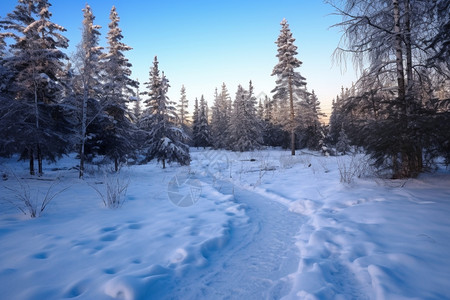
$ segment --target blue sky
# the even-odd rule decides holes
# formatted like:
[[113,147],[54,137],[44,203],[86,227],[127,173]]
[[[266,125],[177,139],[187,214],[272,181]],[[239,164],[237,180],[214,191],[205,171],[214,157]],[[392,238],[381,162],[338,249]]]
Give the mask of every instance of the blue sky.
[[[251,79],[255,88],[255,94],[264,93],[269,95],[275,84],[275,77],[270,75],[274,66],[277,62],[277,50],[275,42],[281,27],[279,23],[285,17],[288,21],[298,48],[298,58],[304,63],[298,70],[307,80],[309,90],[314,89],[320,100],[323,111],[329,114],[332,100],[340,91],[340,86],[349,87],[356,77],[354,70],[350,65],[344,73],[342,67],[332,63],[332,53],[338,44],[341,35],[338,29],[328,27],[340,21],[338,17],[330,15],[334,10],[320,0],[248,1],[201,1],[197,0],[183,1],[95,0],[88,1],[96,18],[96,24],[102,26],[102,45],[106,45],[106,36],[110,8],[115,5],[121,19],[120,26],[123,30],[124,42],[134,49],[126,54],[133,65],[133,78],[139,78],[141,83],[147,81],[149,69],[155,55],[157,55],[161,68],[169,79],[171,86],[168,96],[173,100],[178,100],[180,88],[184,83],[191,105],[195,98],[204,95],[211,105],[215,87],[220,88],[222,81],[226,83],[231,96],[235,94],[238,83],[245,87]],[[69,53],[74,51],[81,38],[82,9],[86,0],[52,0],[53,21],[63,26],[68,30],[64,35],[70,39]],[[12,0],[2,0],[0,6],[0,15],[3,16],[14,8],[17,2]]]

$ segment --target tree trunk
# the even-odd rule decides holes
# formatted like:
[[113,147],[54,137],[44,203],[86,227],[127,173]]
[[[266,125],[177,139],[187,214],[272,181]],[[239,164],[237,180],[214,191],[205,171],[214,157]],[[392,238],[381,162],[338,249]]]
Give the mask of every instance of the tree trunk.
[[406,60],[406,64],[407,86],[407,97],[412,97],[413,78],[412,55],[411,29],[411,13],[410,0],[404,0],[405,10],[405,36]]
[[289,77],[289,90],[290,110],[290,115],[291,143],[291,155],[295,156],[295,128],[294,124],[295,118],[294,111],[293,92],[292,83],[292,79],[293,78]]
[[[400,165],[394,168],[394,175],[396,178],[411,177],[417,176],[422,170],[422,149],[415,139],[415,133],[410,124],[410,118],[415,112],[412,90],[413,80],[412,61],[410,12],[410,4],[409,0],[404,0],[405,18],[404,31],[401,30],[399,0],[393,0],[394,28],[395,37],[394,38],[394,44],[396,56],[397,77],[398,89],[398,98],[401,112],[399,122],[401,144],[399,149],[400,157]],[[404,43],[406,50],[406,63],[407,87],[405,84],[405,72],[403,64],[403,52],[402,37],[404,36]]]
[[82,107],[82,116],[81,133],[81,137],[80,158],[80,163],[79,178],[83,178],[84,174],[85,149],[86,134],[87,120],[87,112],[88,90],[88,85],[85,81],[84,84],[83,100]]
[[402,33],[400,23],[400,11],[399,0],[393,0],[394,35],[394,45],[396,61],[397,84],[398,98],[398,106],[399,111],[398,126],[399,126],[398,137],[400,144],[397,150],[400,155],[400,163],[398,164],[394,162],[393,166],[394,178],[398,178],[409,177],[409,155],[407,152],[409,140],[402,131],[406,129],[408,124],[406,117],[407,113],[406,93],[405,84],[405,78],[403,62]]
[[38,168],[38,174],[40,177],[43,173],[42,162],[43,161],[42,156],[40,145],[38,142],[37,147],[37,152]]
[[33,151],[32,147],[29,147],[29,165],[30,175],[35,175],[34,164],[34,158]]
[[163,169],[167,168],[166,167],[165,163],[165,159],[162,159]]
[[119,165],[118,158],[114,158],[115,170],[115,172],[118,172],[118,167]]
[[411,9],[410,0],[404,0],[405,10],[405,36],[406,60],[406,66],[407,84],[406,93],[407,113],[408,129],[412,135],[412,139],[410,139],[412,151],[409,153],[410,157],[409,164],[409,168],[413,176],[418,175],[423,169],[422,147],[418,141],[413,139],[417,136],[415,128],[411,128],[410,123],[411,122],[410,117],[417,114],[418,105],[421,105],[414,99],[413,88],[414,83],[413,78],[412,47],[411,36]]
[[402,39],[402,35],[400,25],[400,15],[399,0],[393,0],[394,25],[394,31],[395,35],[394,40],[394,44],[396,60],[397,83],[398,85],[398,96],[399,100],[402,105],[403,112],[406,114],[405,95],[405,82],[403,62]]
[[[37,83],[35,79],[34,81],[34,95],[35,115],[35,124],[37,131],[38,135],[36,136],[37,142],[37,149],[38,169],[38,176],[42,175],[42,156],[40,147],[39,134],[40,125],[39,122],[39,111],[38,100],[37,87]],[[34,161],[33,164],[33,174],[31,175],[34,175]],[[33,162],[30,162],[30,174],[31,172],[31,163]]]

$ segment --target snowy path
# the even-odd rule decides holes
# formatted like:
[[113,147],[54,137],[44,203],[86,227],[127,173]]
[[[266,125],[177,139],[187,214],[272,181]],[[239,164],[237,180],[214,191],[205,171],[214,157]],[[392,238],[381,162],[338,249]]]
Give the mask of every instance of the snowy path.
[[[304,217],[289,211],[285,206],[245,189],[234,188],[235,201],[244,206],[248,220],[244,221],[237,219],[233,221],[230,234],[231,238],[229,243],[226,247],[226,251],[215,252],[208,258],[209,264],[204,270],[195,273],[180,280],[179,287],[169,298],[200,299],[278,299],[287,294],[291,288],[287,276],[296,271],[299,261],[299,254],[295,242],[295,236],[304,221]],[[225,187],[221,182],[221,193],[226,189],[231,190],[231,187]]]
[[[59,187],[70,186],[49,208],[41,218],[27,219],[3,200],[9,190],[0,189],[0,298],[24,300],[59,299],[137,300],[156,299],[362,299],[449,299],[450,258],[447,253],[450,246],[450,171],[444,169],[406,181],[380,181],[364,178],[349,186],[341,184],[336,159],[305,154],[293,157],[283,151],[273,150],[240,154],[225,152],[194,150],[191,167],[171,167],[163,170],[156,163],[127,168],[121,173],[131,179],[125,205],[117,210],[105,209],[95,191],[83,181],[78,180],[76,171],[69,171],[75,160],[70,157],[58,163],[59,169],[66,167]],[[168,193],[173,188],[172,179],[187,176],[202,183],[195,205],[185,207],[174,205]],[[49,183],[28,179],[31,189],[45,191]],[[25,163],[8,160],[8,164],[19,172],[26,169]],[[87,180],[100,186],[105,177],[95,173]],[[61,176],[48,168],[46,176]],[[6,182],[11,188],[18,185],[12,179]],[[189,186],[181,188],[182,194],[191,191]]]

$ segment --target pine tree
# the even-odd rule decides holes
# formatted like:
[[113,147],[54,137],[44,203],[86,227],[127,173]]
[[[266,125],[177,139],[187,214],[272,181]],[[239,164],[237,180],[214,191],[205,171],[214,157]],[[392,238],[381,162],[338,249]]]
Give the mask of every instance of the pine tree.
[[258,101],[257,116],[258,119],[261,124],[263,123],[264,119],[264,113],[265,115],[264,107],[261,97]]
[[313,89],[312,94],[308,94],[307,98],[303,100],[299,103],[298,122],[300,124],[299,129],[300,133],[298,134],[303,138],[299,145],[302,147],[306,147],[312,150],[320,150],[320,142],[323,137],[322,126],[320,122],[320,117],[325,115],[320,112],[320,103]]
[[283,146],[283,138],[285,133],[282,128],[279,121],[277,119],[278,112],[277,111],[277,103],[273,100],[266,96],[264,100],[264,115],[263,138],[264,144],[272,147]]
[[260,148],[263,142],[262,135],[262,129],[260,124],[256,115],[256,99],[253,95],[253,87],[250,80],[249,91],[245,90],[240,84],[236,93],[236,97],[233,106],[233,112],[228,132],[229,138],[229,149],[235,151],[248,151]]
[[217,149],[223,149],[227,146],[228,142],[227,130],[229,126],[230,120],[229,109],[230,99],[226,85],[223,82],[222,87],[220,94],[216,88],[214,103],[212,110],[211,128],[212,142],[213,146]]
[[427,63],[435,67],[440,68],[439,64],[447,64],[446,69],[450,68],[450,63],[448,58],[450,57],[450,18],[448,13],[450,10],[450,2],[447,0],[438,0],[436,1],[432,1],[436,3],[431,11],[435,14],[437,24],[437,28],[436,33],[432,39],[426,40],[427,45],[427,49],[434,49],[435,53],[430,57],[428,58]]
[[134,125],[131,121],[132,117],[129,112],[127,106],[130,96],[134,94],[134,88],[137,88],[138,83],[130,78],[131,74],[131,64],[125,56],[123,52],[133,49],[122,42],[123,37],[122,32],[119,26],[120,19],[117,13],[115,6],[113,6],[110,13],[110,19],[108,35],[108,53],[104,54],[101,59],[103,67],[103,82],[105,94],[102,100],[105,112],[111,118],[112,124],[106,130],[106,142],[108,150],[105,155],[114,161],[115,170],[117,173],[119,164],[125,161],[126,156],[133,152],[133,134],[136,129]]
[[191,139],[192,146],[197,147],[198,147],[197,143],[197,139],[199,127],[199,107],[198,98],[195,98],[194,105],[194,109],[192,119],[193,120],[192,125],[192,141]]
[[[77,71],[77,96],[76,100],[80,102],[80,132],[79,136],[80,152],[80,164],[79,177],[83,179],[86,154],[87,147],[93,150],[98,149],[97,141],[101,141],[96,134],[102,134],[103,132],[100,124],[107,120],[104,118],[103,109],[98,103],[104,91],[100,81],[99,72],[101,69],[99,63],[103,48],[99,46],[100,29],[100,25],[94,25],[95,16],[93,14],[90,6],[87,3],[83,10],[83,16],[82,39],[77,51],[75,59],[75,64]],[[91,137],[97,137],[96,139]]]
[[149,82],[146,83],[148,90],[146,94],[150,97],[146,99],[147,108],[144,114],[147,133],[147,138],[146,161],[156,158],[158,162],[162,162],[163,169],[166,167],[166,162],[170,162],[175,161],[182,165],[188,165],[190,162],[189,147],[183,142],[188,138],[183,130],[177,126],[177,119],[175,103],[169,100],[167,93],[169,86],[168,81],[164,74],[160,75],[157,58],[155,55],[153,66],[150,71],[150,75]]
[[136,124],[138,124],[142,112],[140,95],[139,86],[140,84],[137,78],[136,80],[137,84],[136,89],[134,100],[135,101],[133,109],[133,118]]
[[341,153],[344,155],[348,152],[350,151],[350,142],[347,136],[343,127],[341,127],[341,130],[339,136],[338,141],[336,145],[336,151]]
[[178,112],[180,124],[182,127],[187,125],[187,114],[188,104],[188,100],[186,96],[186,90],[184,85],[182,85],[182,87],[180,91],[180,98],[179,103],[177,107],[178,108]]
[[9,89],[12,84],[13,75],[13,71],[6,65],[9,50],[7,46],[5,39],[10,36],[13,36],[12,33],[6,32],[2,32],[4,26],[0,18],[0,77],[0,95],[4,97],[14,97]]
[[279,105],[282,111],[281,120],[289,120],[282,123],[286,131],[290,132],[290,138],[291,154],[295,156],[295,130],[296,126],[295,117],[295,102],[302,97],[304,97],[305,92],[303,88],[306,85],[305,78],[300,75],[295,69],[301,66],[302,62],[295,57],[297,54],[297,48],[294,44],[295,39],[293,37],[286,19],[283,19],[281,23],[282,27],[280,34],[276,42],[278,49],[278,64],[273,68],[272,76],[276,75],[277,77],[276,83],[277,85],[273,91],[275,100],[279,101]]
[[24,0],[19,2],[15,9],[3,22],[3,27],[10,32],[1,35],[15,38],[15,43],[11,44],[12,55],[4,59],[2,65],[10,71],[9,78],[8,94],[28,105],[31,105],[32,109],[27,111],[21,124],[20,135],[16,138],[22,149],[22,157],[27,156],[30,161],[30,174],[34,174],[34,156],[38,161],[38,174],[42,174],[42,163],[44,157],[53,160],[58,156],[68,151],[69,145],[65,135],[69,130],[63,117],[60,121],[60,125],[56,124],[56,116],[62,117],[64,113],[59,103],[62,96],[63,88],[59,80],[64,68],[64,61],[68,57],[60,50],[68,47],[68,40],[60,32],[65,32],[65,28],[50,21],[52,15],[49,9],[51,5],[47,0]]
[[211,146],[211,134],[208,117],[208,110],[206,101],[202,95],[200,99],[200,104],[196,98],[196,104],[195,102],[194,112],[193,143],[195,147],[201,147],[205,148]]

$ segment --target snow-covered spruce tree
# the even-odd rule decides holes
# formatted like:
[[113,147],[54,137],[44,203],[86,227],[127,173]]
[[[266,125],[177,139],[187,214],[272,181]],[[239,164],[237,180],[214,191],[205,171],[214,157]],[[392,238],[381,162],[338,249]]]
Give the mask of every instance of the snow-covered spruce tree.
[[49,9],[51,5],[47,0],[24,0],[19,2],[14,11],[10,13],[2,23],[4,28],[7,32],[1,34],[15,38],[15,42],[11,44],[11,56],[5,57],[2,65],[10,71],[8,94],[19,101],[15,109],[21,109],[22,104],[29,108],[21,110],[24,114],[11,121],[18,126],[16,130],[17,134],[14,138],[20,149],[23,158],[30,158],[30,174],[35,174],[33,159],[38,159],[38,174],[42,174],[42,162],[44,157],[52,160],[69,150],[70,143],[67,139],[70,133],[70,125],[65,121],[63,109],[59,102],[62,96],[63,87],[59,81],[64,69],[64,61],[68,57],[60,50],[68,47],[68,40],[60,33],[65,31],[64,27],[58,25],[50,21],[52,15]]
[[135,102],[133,108],[133,119],[135,124],[139,124],[139,120],[141,116],[142,112],[140,95],[139,86],[140,84],[138,79],[136,79],[137,86],[135,88],[136,90],[135,95],[133,99]]
[[225,83],[223,83],[220,94],[216,89],[215,95],[214,104],[212,108],[211,129],[212,141],[214,148],[219,149],[223,149],[227,147],[228,141],[227,130],[229,126],[230,120],[229,110],[230,100],[229,94]]
[[178,124],[177,124],[184,132],[188,138],[184,142],[188,144],[192,141],[192,133],[190,123],[191,123],[188,116],[188,104],[189,102],[186,95],[186,90],[184,85],[182,85],[182,87],[180,91],[180,98],[179,102],[177,106],[178,120]]
[[214,99],[212,109],[210,126],[211,130],[211,134],[212,146],[216,149],[220,148],[218,146],[217,148],[218,135],[221,133],[216,129],[218,129],[217,124],[220,122],[219,105],[218,105],[220,100],[219,99],[218,89],[216,87],[214,94]]
[[123,53],[132,49],[121,41],[123,37],[119,24],[120,19],[117,13],[115,6],[113,6],[110,13],[110,18],[109,29],[107,37],[108,43],[108,52],[101,56],[101,60],[104,94],[102,98],[102,105],[106,113],[111,118],[111,126],[105,128],[105,144],[107,150],[105,154],[114,161],[114,168],[117,173],[119,164],[125,162],[127,156],[132,154],[134,150],[133,138],[135,135],[136,128],[131,121],[133,117],[127,106],[130,98],[134,93],[134,88],[137,88],[138,84],[135,80],[131,79],[131,64]]
[[186,96],[186,90],[184,85],[182,85],[180,92],[180,98],[179,102],[177,106],[177,110],[179,118],[180,126],[187,126],[188,122],[187,118],[188,106],[188,100]]
[[244,118],[246,123],[247,137],[249,141],[249,149],[256,149],[260,148],[263,144],[263,129],[262,125],[261,120],[258,116],[257,111],[257,100],[254,94],[254,88],[251,80],[249,84],[248,94],[245,103]]
[[191,142],[193,147],[198,147],[197,143],[197,139],[199,128],[199,107],[198,98],[195,98],[194,105],[194,109],[192,119],[192,137]]
[[350,151],[350,142],[347,136],[343,127],[341,127],[341,129],[337,144],[336,145],[336,150],[338,153],[342,153],[344,155],[348,152]]
[[[100,79],[99,73],[101,69],[99,63],[103,48],[99,46],[100,26],[94,24],[95,17],[90,7],[87,3],[83,11],[83,16],[82,39],[75,55],[74,62],[76,69],[76,88],[77,86],[75,101],[74,107],[79,107],[80,112],[80,116],[79,120],[80,124],[79,129],[80,132],[78,137],[80,162],[79,177],[83,179],[87,143],[91,143],[91,150],[95,150],[98,147],[97,142],[101,141],[98,135],[103,133],[99,120],[106,121],[103,114],[103,109],[99,104],[100,99],[104,92]],[[72,100],[68,99],[69,104]]]
[[0,128],[3,128],[0,131],[0,156],[9,157],[13,153],[18,152],[17,147],[15,147],[14,138],[12,137],[13,133],[7,130],[11,124],[11,120],[7,116],[8,112],[15,108],[10,106],[14,104],[13,99],[14,95],[9,91],[9,88],[12,84],[13,72],[6,65],[6,59],[8,50],[5,39],[8,35],[6,32],[3,32],[3,24],[0,18],[0,87]]
[[9,49],[7,46],[5,39],[10,36],[12,36],[12,33],[3,30],[4,25],[2,20],[0,18],[0,96],[4,97],[8,97],[12,98],[13,94],[10,90],[10,86],[12,86],[13,75],[13,71],[6,65],[8,59],[6,59],[9,55]]
[[205,148],[211,146],[211,134],[209,122],[208,117],[208,110],[206,101],[202,95],[200,99],[200,103],[199,104],[196,98],[196,104],[195,102],[194,113],[193,136],[193,143],[195,147],[201,147]]
[[322,125],[320,121],[320,117],[325,116],[320,110],[320,103],[313,89],[312,94],[308,94],[306,98],[301,101],[298,106],[299,110],[297,117],[300,119],[298,120],[299,126],[299,134],[298,134],[301,139],[299,142],[299,147],[306,147],[312,150],[319,150],[321,147],[321,141],[323,137],[323,132]]
[[258,99],[258,104],[257,108],[256,113],[258,120],[262,125],[264,121],[264,115],[265,113],[264,108],[263,101],[260,97],[260,99]]
[[260,148],[263,142],[262,137],[262,129],[256,115],[256,99],[253,95],[253,87],[250,80],[249,91],[246,90],[239,84],[235,100],[233,104],[233,112],[231,118],[230,125],[228,129],[229,142],[228,149],[235,151],[248,151]]
[[430,39],[426,41],[427,49],[434,49],[434,53],[428,59],[427,63],[434,66],[439,68],[439,64],[447,64],[446,68],[449,69],[450,67],[450,63],[449,59],[450,55],[450,17],[448,12],[450,11],[450,2],[447,0],[438,0],[429,4],[434,5],[430,11],[433,11],[436,17],[436,22],[437,24],[436,29],[436,34]]
[[264,100],[264,116],[263,137],[264,145],[275,147],[282,146],[285,134],[279,121],[277,118],[278,113],[277,106],[277,102],[267,96],[266,96]]
[[347,90],[346,92],[342,86],[340,95],[337,95],[335,99],[333,99],[332,104],[332,110],[329,121],[329,130],[327,138],[327,142],[331,145],[335,146],[338,140],[342,126],[346,127],[348,130],[348,121],[346,113],[344,110],[344,104],[347,103],[350,96]]
[[277,85],[272,91],[274,94],[273,99],[279,102],[279,106],[281,110],[281,115],[280,120],[286,120],[283,125],[284,129],[290,133],[290,142],[291,154],[295,156],[295,129],[297,126],[295,118],[295,102],[305,96],[305,91],[304,87],[306,86],[305,78],[300,75],[295,69],[301,66],[302,62],[295,57],[297,54],[297,48],[294,44],[295,39],[293,37],[286,19],[283,19],[281,23],[282,29],[276,43],[278,47],[278,64],[273,68],[272,76],[276,75],[277,77],[276,83]]
[[175,103],[169,100],[167,93],[169,86],[168,81],[164,74],[160,75],[157,58],[155,55],[153,66],[150,71],[150,75],[149,82],[146,83],[148,91],[145,94],[149,96],[145,101],[147,108],[143,115],[145,127],[144,129],[147,131],[146,150],[146,161],[156,158],[158,162],[161,162],[164,169],[166,164],[174,161],[182,165],[188,165],[190,161],[189,147],[183,142],[188,138],[181,127],[177,127],[177,117]]

